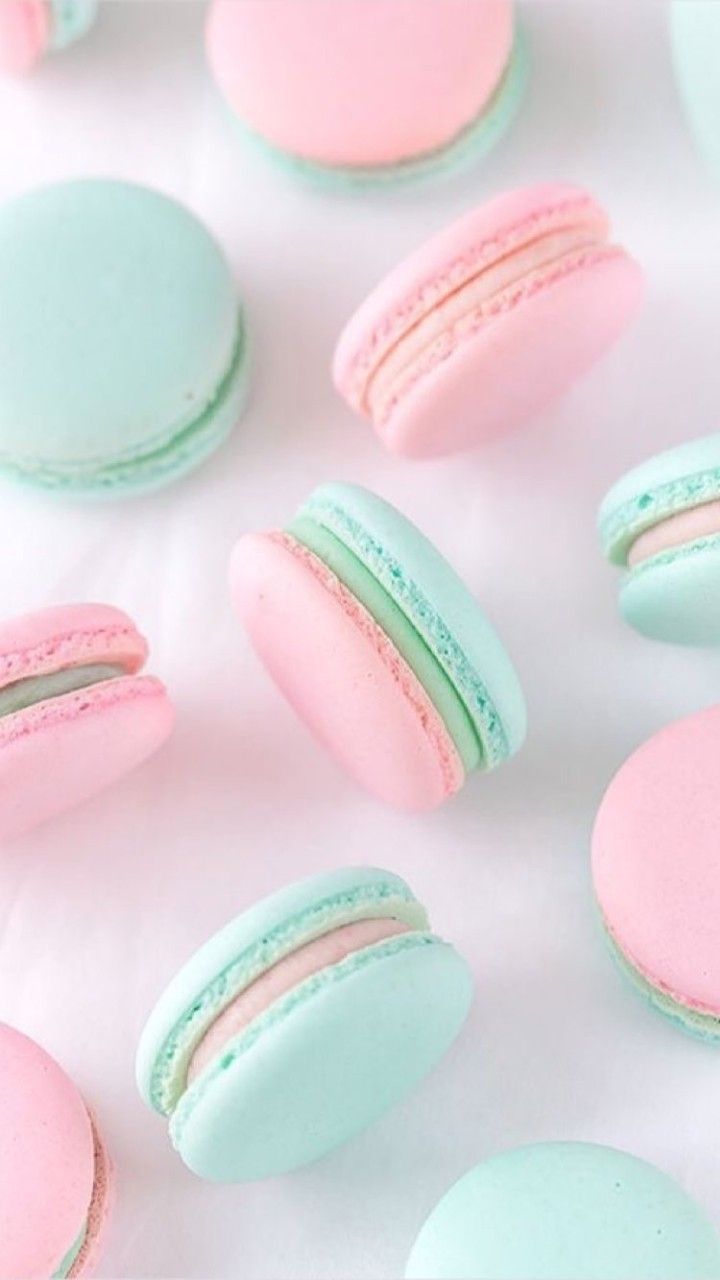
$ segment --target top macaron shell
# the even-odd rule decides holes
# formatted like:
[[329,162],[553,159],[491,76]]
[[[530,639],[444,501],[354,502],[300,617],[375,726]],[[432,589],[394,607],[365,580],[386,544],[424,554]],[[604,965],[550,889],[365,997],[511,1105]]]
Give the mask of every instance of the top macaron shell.
[[248,126],[280,150],[324,166],[350,168],[390,166],[440,149],[473,122],[494,93],[510,55],[513,37],[512,5],[505,0],[422,0],[394,0],[390,6],[383,0],[305,0],[301,6],[293,0],[215,0],[208,15],[207,44],[210,66],[231,106]]
[[54,1060],[34,1042],[12,1028],[0,1024],[0,1255],[0,1280],[51,1280],[85,1225],[93,1191],[94,1152],[92,1128],[88,1113],[78,1091]]
[[587,1143],[554,1142],[508,1150],[495,1155],[467,1173],[443,1197],[426,1222],[411,1253],[406,1272],[406,1280],[713,1280],[720,1272],[720,1238],[699,1207],[671,1178],[645,1161],[622,1151]]
[[242,362],[242,331],[232,278],[222,253],[203,226],[179,204],[155,192],[132,184],[94,179],[69,182],[32,191],[0,208],[0,473],[73,496],[121,493],[156,486],[182,473],[216,447],[239,415],[238,369]]
[[[353,1136],[409,1091],[446,1051],[466,1017],[472,993],[471,977],[460,955],[429,932],[424,912],[402,879],[373,868],[348,868],[315,876],[282,890],[244,913],[203,946],[174,979],[152,1013],[142,1037],[137,1060],[137,1083],[146,1101],[160,1111],[173,1109],[169,1127],[174,1144],[189,1167],[205,1178],[236,1181],[268,1177],[308,1164]],[[339,908],[347,919],[378,916],[377,901],[396,900],[397,918],[413,921],[414,930],[335,965],[325,981],[307,980],[296,992],[278,1000],[231,1042],[217,1063],[211,1063],[180,1097],[181,1081],[169,1085],[163,1101],[162,1080],[173,1055],[172,1044],[189,1044],[180,1056],[183,1065],[214,1014],[232,996],[233,972],[249,965],[258,948],[277,957],[325,931]]]
[[[572,384],[618,337],[639,305],[643,277],[636,263],[621,249],[601,243],[574,260],[570,268],[526,270],[514,286],[504,288],[497,303],[482,304],[436,335],[413,377],[375,427],[389,451],[409,457],[431,457],[471,448],[503,431],[513,429],[543,409]],[[371,416],[363,397],[368,371],[418,322],[486,266],[505,259],[519,245],[532,245],[532,236],[576,223],[604,232],[608,222],[601,208],[581,189],[563,184],[542,184],[501,194],[450,225],[395,268],[363,303],[342,334],[334,356],[333,375],[338,390],[360,413]]]
[[675,0],[670,9],[670,27],[676,73],[685,108],[699,147],[720,176],[720,77],[717,72],[720,61],[720,7],[705,0]]
[[165,741],[172,728],[175,714],[163,685],[153,677],[139,673],[148,648],[131,621],[122,611],[101,604],[53,607],[0,625],[0,692],[13,682],[64,668],[96,663],[118,665],[125,674],[92,686],[47,699],[25,709],[0,717],[0,837],[9,840],[98,792],[141,763]]
[[720,827],[720,801],[717,782],[717,762],[720,751],[720,708],[716,706],[666,726],[635,751],[612,780],[599,809],[593,834],[592,863],[596,896],[606,928],[622,954],[652,986],[687,1008],[720,1020],[720,949],[718,945],[718,920],[720,916],[720,872],[718,866],[718,831]]
[[[680,643],[703,645],[720,643],[720,537],[711,535],[665,550],[630,569],[622,584],[619,603],[624,617],[635,628],[649,637]],[[608,493],[599,512],[599,528],[605,554],[612,563],[627,569],[628,553],[638,536],[671,517],[720,498],[720,436],[716,435],[685,443],[650,459],[623,476]]]

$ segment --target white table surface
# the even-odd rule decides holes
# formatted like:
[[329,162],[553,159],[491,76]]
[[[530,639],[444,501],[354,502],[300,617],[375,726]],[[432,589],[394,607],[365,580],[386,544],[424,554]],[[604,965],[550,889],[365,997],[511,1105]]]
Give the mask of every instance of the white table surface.
[[[65,507],[3,485],[0,501],[0,597],[5,615],[54,602],[95,599],[118,603],[135,615],[152,642],[151,667],[168,682],[180,711],[174,740],[152,763],[105,795],[6,850],[0,866],[0,1016],[40,1040],[69,1070],[100,1114],[119,1172],[119,1205],[102,1275],[124,1277],[398,1277],[416,1232],[438,1197],[468,1166],[505,1145],[555,1138],[596,1140],[625,1147],[676,1174],[720,1222],[718,1057],[645,1009],[616,976],[595,933],[588,874],[588,843],[594,812],[610,776],[634,746],[662,724],[718,697],[718,655],[654,646],[631,633],[616,617],[616,579],[599,554],[594,525],[597,502],[617,474],[648,453],[719,426],[720,197],[693,151],[675,96],[662,3],[646,0],[617,5],[530,0],[524,14],[534,62],[527,100],[514,129],[485,165],[438,185],[365,196],[327,196],[296,185],[239,143],[207,78],[202,51],[203,5],[108,0],[92,37],[24,83],[0,85],[0,197],[64,176],[97,173],[143,180],[185,200],[213,228],[233,262],[255,340],[254,403],[230,445],[191,479],[152,498],[99,507]],[[175,967],[234,911],[285,882],[327,866],[382,862],[408,878],[442,932],[466,954],[476,975],[477,997],[467,1029],[440,1068],[405,1103],[344,1149],[294,1176],[249,1186],[205,1186],[172,1153],[162,1121],[144,1110],[133,1085],[134,1047],[146,1013]],[[531,733],[521,756],[430,817],[399,816],[360,794],[313,745],[261,672],[231,611],[226,591],[226,556],[239,532],[284,521],[314,484],[331,476],[367,483],[398,504],[436,540],[489,609],[516,659],[528,696]],[[394,260],[474,202],[503,187],[549,177],[585,182],[608,204],[619,236],[648,269],[648,300],[633,331],[590,376],[539,422],[473,456],[417,464],[390,459],[336,398],[327,373],[334,337],[356,302]]]

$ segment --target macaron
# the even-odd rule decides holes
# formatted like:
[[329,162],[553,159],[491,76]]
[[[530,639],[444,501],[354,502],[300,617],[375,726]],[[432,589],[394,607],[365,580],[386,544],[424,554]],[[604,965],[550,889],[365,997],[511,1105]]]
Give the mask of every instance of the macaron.
[[47,608],[0,624],[0,839],[14,836],[89,798],[143,762],[164,743],[173,725],[173,709],[163,684],[157,678],[139,673],[147,657],[147,644],[129,617],[118,609],[105,605],[79,604]]
[[408,457],[432,457],[469,449],[532,418],[565,392],[618,338],[636,311],[642,295],[642,273],[630,255],[611,241],[607,216],[593,197],[579,187],[557,184],[542,184],[506,192],[477,207],[440,232],[395,268],[370,294],[343,331],[334,355],[333,376],[338,392],[357,413],[370,420],[388,451]]
[[94,1119],[77,1090],[60,1066],[35,1042],[7,1025],[0,1024],[0,1265],[0,1280],[53,1280],[90,1275],[100,1258],[113,1201],[113,1169]]
[[421,1230],[407,1265],[406,1280],[712,1280],[720,1274],[720,1238],[699,1207],[673,1179],[652,1165],[624,1151],[582,1142],[553,1142],[507,1150],[483,1162],[463,1176],[438,1203]]
[[709,1041],[720,1042],[720,948],[717,943],[720,906],[720,862],[717,855],[720,808],[717,761],[720,756],[720,706],[714,706],[664,727],[635,751],[616,774],[603,799],[596,818],[592,842],[592,873],[596,900],[610,950],[624,974],[649,1003],[683,1029]]
[[0,474],[67,497],[117,496],[158,487],[196,466],[222,442],[240,416],[246,389],[246,348],[244,327],[227,261],[203,225],[186,208],[156,192],[127,183],[92,179],[52,185],[23,195],[0,208]]
[[416,811],[433,808],[460,789],[469,773],[495,768],[519,749],[525,736],[526,718],[524,699],[515,670],[491,623],[454,571],[427,539],[393,507],[365,489],[349,484],[325,484],[316,490],[285,530],[243,535],[234,549],[229,572],[233,601],[258,655],[291,705],[348,772],[373,795],[399,808]]
[[720,64],[720,11],[717,5],[706,0],[675,0],[670,9],[670,30],[676,77],[687,116],[699,148],[716,172],[720,175],[720,76],[717,71]]
[[612,488],[602,503],[599,516],[600,534],[606,557],[624,570],[620,591],[620,609],[627,622],[647,637],[676,643],[703,646],[720,644],[720,434],[683,444],[655,457],[630,471]]
[[207,51],[210,68],[227,102],[247,133],[294,173],[340,185],[402,180],[437,172],[486,153],[510,124],[521,101],[527,71],[523,41],[515,37],[512,4],[507,0],[321,0],[243,0],[214,0],[207,21]]
[[185,1164],[202,1178],[223,1181],[255,1180],[294,1170],[333,1150],[372,1122],[407,1093],[437,1063],[460,1031],[472,998],[472,982],[467,966],[454,949],[431,932],[426,913],[407,885],[394,874],[371,868],[346,868],[318,875],[287,887],[242,914],[206,943],[175,977],[154,1009],[141,1038],[137,1061],[137,1084],[146,1103],[168,1118],[171,1140]]
[[0,73],[21,75],[30,71],[49,53],[65,48],[86,34],[94,22],[97,11],[97,0],[3,0],[0,4]]

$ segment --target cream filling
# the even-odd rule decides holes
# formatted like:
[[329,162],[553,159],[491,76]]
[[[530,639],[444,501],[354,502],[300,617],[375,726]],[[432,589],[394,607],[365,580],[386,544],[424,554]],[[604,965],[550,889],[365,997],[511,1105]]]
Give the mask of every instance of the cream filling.
[[701,538],[720,534],[720,498],[711,501],[668,517],[639,535],[630,548],[627,558],[628,567],[632,568],[657,555],[695,541]]
[[408,372],[444,333],[451,331],[458,322],[488,307],[503,291],[538,271],[556,264],[582,251],[602,246],[606,241],[597,225],[588,224],[553,231],[539,237],[531,243],[514,250],[485,268],[440,301],[412,327],[402,335],[369,375],[365,395],[366,405],[372,418],[382,418],[394,396],[396,386],[403,383]]
[[351,954],[365,949],[393,936],[412,931],[411,926],[397,919],[385,918],[370,918],[339,926],[301,946],[275,963],[235,997],[211,1024],[195,1048],[188,1065],[186,1087],[190,1085],[213,1060],[223,1052],[228,1043],[232,1040],[273,1003],[306,980],[324,969],[339,963]]
[[121,665],[97,663],[67,668],[58,671],[21,679],[0,688],[0,718],[11,715],[47,700],[125,675],[125,670]]

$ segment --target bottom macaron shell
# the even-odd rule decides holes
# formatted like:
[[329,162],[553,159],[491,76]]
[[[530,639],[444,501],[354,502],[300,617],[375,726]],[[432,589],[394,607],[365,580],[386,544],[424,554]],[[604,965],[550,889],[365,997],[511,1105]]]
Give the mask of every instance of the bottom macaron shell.
[[0,73],[21,75],[31,70],[48,46],[50,35],[49,8],[42,0],[1,0],[0,5]]
[[291,705],[356,780],[379,798],[400,808],[418,810],[434,808],[463,784],[463,767],[451,738],[426,693],[395,648],[365,610],[313,554],[281,535],[246,535],[237,545],[231,565],[231,586],[237,609],[247,628],[256,651]]
[[402,394],[378,432],[392,453],[413,457],[428,457],[471,448],[502,432],[515,429],[558,397],[616,341],[640,302],[643,275],[632,259],[619,252],[589,260],[588,264],[527,291],[523,284],[517,304],[481,319],[473,332],[439,343],[430,369],[418,370],[417,380]]
[[363,1129],[408,1092],[437,1062],[455,1038],[467,1014],[471,999],[471,979],[465,964],[452,949],[428,935],[407,935],[357,954],[349,962],[333,967],[304,1000],[302,985],[287,1002],[278,1001],[258,1023],[255,1035],[240,1036],[197,1080],[181,1100],[171,1120],[171,1138],[186,1164],[204,1178],[233,1181],[254,1180],[286,1172],[315,1160]]
[[631,571],[621,589],[620,604],[622,615],[630,625],[647,637],[678,644],[709,646],[720,644],[720,536],[706,540],[700,540],[658,556],[641,564]]
[[30,710],[0,720],[0,839],[12,838],[99,792],[144,761],[160,747],[170,733],[174,716],[163,685],[152,677],[124,677],[39,704]]
[[93,1119],[93,1130],[95,1173],[93,1195],[88,1216],[85,1240],[68,1274],[69,1280],[86,1280],[94,1275],[105,1248],[109,1225],[115,1202],[115,1171],[102,1138]]

